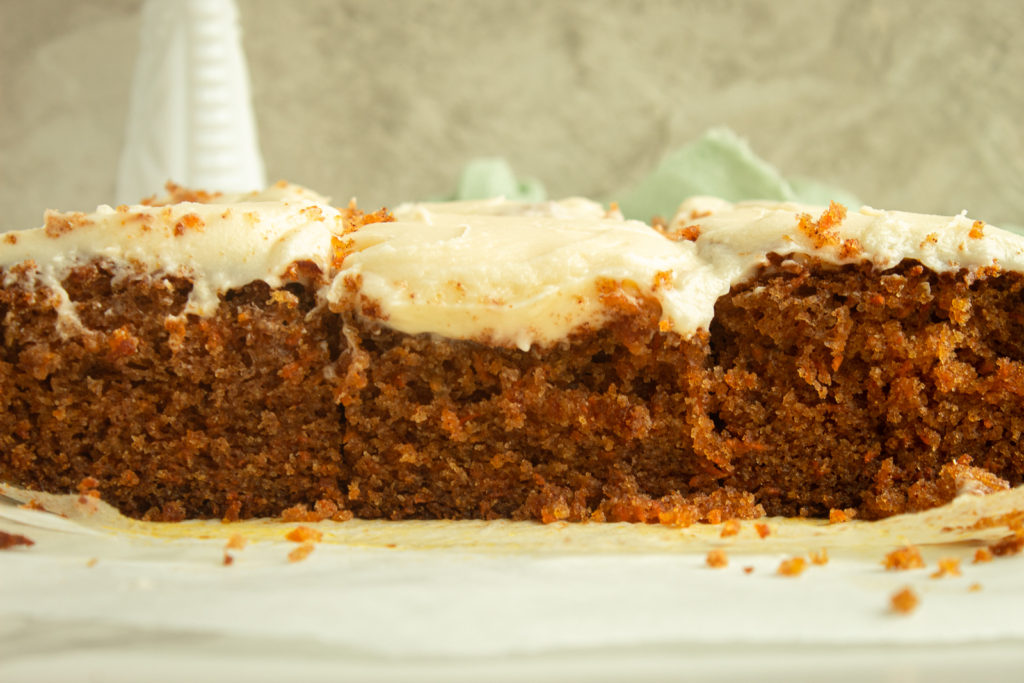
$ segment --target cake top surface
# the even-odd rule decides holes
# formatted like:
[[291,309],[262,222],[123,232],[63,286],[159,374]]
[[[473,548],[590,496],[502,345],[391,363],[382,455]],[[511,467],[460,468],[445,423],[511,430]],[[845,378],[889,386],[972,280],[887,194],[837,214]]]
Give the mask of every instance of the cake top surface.
[[[366,225],[352,236],[351,250],[328,297],[335,301],[353,297],[373,300],[388,326],[411,334],[427,332],[455,338],[479,338],[527,349],[533,344],[558,342],[583,324],[599,325],[608,311],[601,301],[602,284],[612,281],[630,295],[655,297],[662,307],[661,329],[688,335],[711,324],[716,300],[767,262],[769,254],[807,254],[838,264],[868,260],[880,268],[895,266],[903,259],[915,259],[937,272],[994,267],[1024,271],[1024,238],[961,216],[949,217],[881,211],[867,207],[851,212],[836,204],[826,208],[783,203],[752,202],[735,204],[712,198],[695,198],[685,202],[663,231],[610,213],[587,200],[527,204],[501,200],[405,205],[395,211],[396,223]],[[344,284],[359,275],[358,292]]]
[[298,186],[280,183],[262,192],[228,196],[168,186],[168,196],[135,206],[101,207],[91,214],[47,212],[45,226],[0,236],[0,267],[7,267],[7,281],[19,276],[14,264],[29,263],[37,281],[61,293],[61,277],[73,266],[97,257],[159,275],[185,275],[194,281],[186,313],[209,316],[217,307],[220,293],[261,279],[276,288],[293,276],[295,262],[309,262],[325,274],[325,301],[371,315],[400,332],[483,340],[527,350],[535,344],[557,343],[583,325],[600,326],[609,312],[601,296],[612,287],[628,296],[656,298],[662,309],[661,329],[688,335],[710,325],[716,300],[767,262],[769,254],[807,254],[838,264],[868,261],[883,269],[910,258],[937,272],[991,268],[1024,271],[1024,238],[963,216],[945,217],[862,208],[850,211],[836,204],[826,208],[783,203],[747,202],[735,204],[712,198],[693,198],[684,203],[669,223],[656,229],[582,198],[533,203],[493,200],[407,204],[397,207],[394,222],[368,222],[355,230],[348,210],[332,208],[325,198]]
[[101,206],[91,213],[47,211],[42,228],[7,233],[0,238],[0,267],[33,261],[40,281],[56,290],[67,269],[95,257],[160,275],[180,275],[193,278],[193,287],[185,312],[209,316],[219,304],[218,294],[258,280],[280,287],[294,262],[310,262],[326,273],[332,256],[331,235],[343,229],[344,215],[313,192],[292,186],[280,184],[262,192],[228,197],[171,188],[171,197],[145,204],[115,207]]

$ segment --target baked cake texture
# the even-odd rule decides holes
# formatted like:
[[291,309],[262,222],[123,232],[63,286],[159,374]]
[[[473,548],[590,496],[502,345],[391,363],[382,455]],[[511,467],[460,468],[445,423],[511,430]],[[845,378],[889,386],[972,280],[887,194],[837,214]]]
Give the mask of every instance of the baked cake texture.
[[37,491],[96,493],[128,515],[153,520],[270,516],[638,521],[676,524],[773,515],[882,517],[941,505],[963,491],[987,492],[1023,483],[1024,459],[1016,445],[1024,426],[1024,239],[970,219],[844,208],[690,200],[672,220],[648,227],[583,199],[531,204],[500,201],[408,205],[365,215],[353,206],[337,210],[312,192],[281,183],[264,193],[230,198],[174,188],[165,200],[85,214],[47,213],[46,226],[1,237],[0,481]]

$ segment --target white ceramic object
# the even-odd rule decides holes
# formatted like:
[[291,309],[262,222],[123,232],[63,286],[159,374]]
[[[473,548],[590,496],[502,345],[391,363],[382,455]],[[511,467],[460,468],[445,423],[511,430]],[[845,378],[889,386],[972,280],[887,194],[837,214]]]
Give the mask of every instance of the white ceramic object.
[[144,197],[161,192],[166,181],[206,190],[232,192],[255,190],[266,184],[250,97],[248,74],[240,39],[237,9],[233,0],[148,0],[143,4],[139,48],[128,115],[125,140],[117,177],[117,199],[123,203],[134,203]]

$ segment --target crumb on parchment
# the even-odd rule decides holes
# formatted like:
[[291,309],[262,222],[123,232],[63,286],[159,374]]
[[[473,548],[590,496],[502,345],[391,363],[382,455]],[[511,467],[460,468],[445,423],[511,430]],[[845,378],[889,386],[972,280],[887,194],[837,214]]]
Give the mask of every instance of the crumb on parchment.
[[28,547],[32,546],[36,543],[25,535],[16,534],[0,531],[0,550],[4,550],[16,547],[17,546],[24,546]]
[[293,563],[305,560],[312,552],[315,546],[313,542],[304,542],[294,549],[288,554],[288,561]]
[[909,614],[915,610],[919,604],[920,600],[914,591],[909,587],[904,587],[892,595],[890,599],[890,608],[893,613],[905,615]]
[[728,557],[724,550],[718,549],[710,550],[706,557],[706,563],[709,568],[725,568],[728,564]]
[[783,560],[780,564],[777,571],[778,574],[783,576],[796,577],[803,573],[807,567],[807,560],[802,557],[794,557]]
[[912,545],[907,545],[892,551],[886,555],[883,564],[886,570],[906,570],[924,568],[925,564],[918,548]]

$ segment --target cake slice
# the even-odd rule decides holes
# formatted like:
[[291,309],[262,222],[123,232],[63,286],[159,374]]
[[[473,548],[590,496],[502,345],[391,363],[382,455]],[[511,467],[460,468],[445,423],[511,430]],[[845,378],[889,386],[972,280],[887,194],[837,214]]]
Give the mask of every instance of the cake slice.
[[770,515],[823,516],[844,509],[872,519],[941,505],[963,491],[987,492],[1022,483],[1024,462],[1015,445],[1024,424],[1024,351],[1021,331],[1024,239],[961,216],[950,218],[862,209],[690,200],[670,222],[648,227],[582,199],[528,204],[501,200],[401,206],[393,213],[334,209],[314,194],[283,184],[262,195],[224,198],[175,188],[164,201],[85,214],[48,214],[45,228],[6,234],[0,255],[4,344],[0,376],[0,481],[47,492],[95,492],[127,515],[158,520],[271,516],[301,511],[320,517],[645,521],[675,524]]

